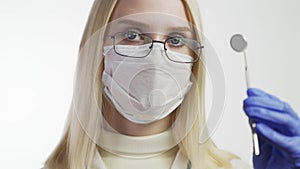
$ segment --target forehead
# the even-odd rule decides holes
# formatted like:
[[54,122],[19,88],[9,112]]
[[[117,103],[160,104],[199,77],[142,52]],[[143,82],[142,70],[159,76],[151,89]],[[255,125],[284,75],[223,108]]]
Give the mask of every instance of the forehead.
[[183,3],[182,0],[119,0],[117,3],[112,15],[110,19],[112,21],[119,18],[129,15],[140,13],[152,12],[156,12],[175,16],[176,17],[180,18],[187,21],[187,18],[185,8]]
[[184,6],[181,0],[123,0],[119,0],[116,6],[110,19],[110,23],[109,28],[110,32],[114,32],[121,31],[126,28],[133,27],[138,28],[144,32],[155,33],[160,33],[164,34],[169,32],[180,31],[191,31],[191,25],[188,20],[186,15],[186,11]]

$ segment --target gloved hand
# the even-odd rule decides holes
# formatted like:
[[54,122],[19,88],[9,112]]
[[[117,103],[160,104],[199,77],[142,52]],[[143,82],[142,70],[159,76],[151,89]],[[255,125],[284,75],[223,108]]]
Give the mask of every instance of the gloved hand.
[[258,135],[260,151],[260,155],[258,156],[253,155],[253,164],[255,169],[300,169],[300,119],[296,112],[292,109],[290,105],[286,103],[281,101],[276,97],[258,89],[251,88],[247,90],[248,98],[244,100],[244,110],[248,117],[250,122],[256,122],[256,126],[255,130]]

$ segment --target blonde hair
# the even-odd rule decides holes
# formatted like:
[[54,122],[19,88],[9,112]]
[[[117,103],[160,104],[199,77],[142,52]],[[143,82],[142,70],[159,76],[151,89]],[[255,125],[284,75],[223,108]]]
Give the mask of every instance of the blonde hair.
[[[198,62],[193,65],[193,74],[196,80],[197,86],[200,91],[200,95],[193,91],[197,88],[193,87],[180,107],[187,112],[196,112],[197,114],[195,122],[191,130],[186,136],[178,145],[183,155],[185,155],[191,162],[193,169],[198,169],[202,168],[207,169],[214,169],[220,167],[227,169],[231,168],[230,161],[238,157],[230,153],[218,149],[211,139],[209,139],[202,144],[199,144],[200,134],[200,130],[204,130],[204,134],[208,135],[205,124],[204,106],[204,90],[205,74],[204,67],[202,62]],[[62,139],[45,163],[45,167],[49,169],[77,169],[90,168],[97,150],[97,145],[90,137],[95,135],[96,126],[98,122],[95,113],[93,114],[91,110],[87,110],[85,118],[89,122],[87,130],[94,131],[89,137],[86,132],[82,127],[74,108],[74,99],[71,104]],[[80,51],[91,36],[100,28],[101,28],[107,24],[117,2],[117,0],[95,0],[90,13],[83,35],[80,46]],[[182,0],[185,6],[187,15],[190,20],[198,30],[202,30],[201,19],[197,1],[195,0]],[[100,65],[97,67],[86,68],[86,64],[81,64],[83,58],[78,57],[78,70],[83,71],[97,70],[96,71],[100,78],[104,66]],[[100,80],[96,81],[97,101],[101,106],[102,103],[102,90]],[[94,41],[90,43],[98,43],[98,48],[101,48],[102,44],[100,38],[98,41]],[[181,119],[182,126],[181,127],[185,125],[185,118]],[[89,77],[90,84],[94,82],[92,77]],[[179,115],[175,111],[176,116]]]

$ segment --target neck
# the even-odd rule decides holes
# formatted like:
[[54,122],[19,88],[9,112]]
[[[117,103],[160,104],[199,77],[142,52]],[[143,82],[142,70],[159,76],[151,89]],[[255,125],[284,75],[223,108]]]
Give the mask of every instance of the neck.
[[160,120],[147,124],[137,124],[130,121],[124,117],[118,112],[110,101],[105,97],[103,97],[103,114],[104,118],[110,126],[118,132],[125,135],[134,136],[144,136],[156,134],[160,133],[168,129],[172,124],[172,114],[171,114],[164,118]]

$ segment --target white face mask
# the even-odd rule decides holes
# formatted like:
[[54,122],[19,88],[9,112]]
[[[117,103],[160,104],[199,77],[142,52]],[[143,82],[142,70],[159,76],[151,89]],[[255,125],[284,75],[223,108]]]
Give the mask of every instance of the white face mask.
[[[133,123],[146,124],[162,119],[174,111],[182,102],[186,93],[187,93],[193,84],[190,80],[192,64],[181,63],[177,63],[169,60],[166,56],[163,48],[163,44],[154,44],[153,48],[149,55],[144,58],[132,58],[121,56],[115,53],[113,46],[108,46],[104,47],[104,54],[105,58],[104,63],[105,68],[103,72],[102,79],[104,86],[104,91],[120,114]],[[118,49],[128,53],[133,52],[141,51],[144,46],[118,46]],[[173,52],[173,56],[192,60],[191,56]]]

